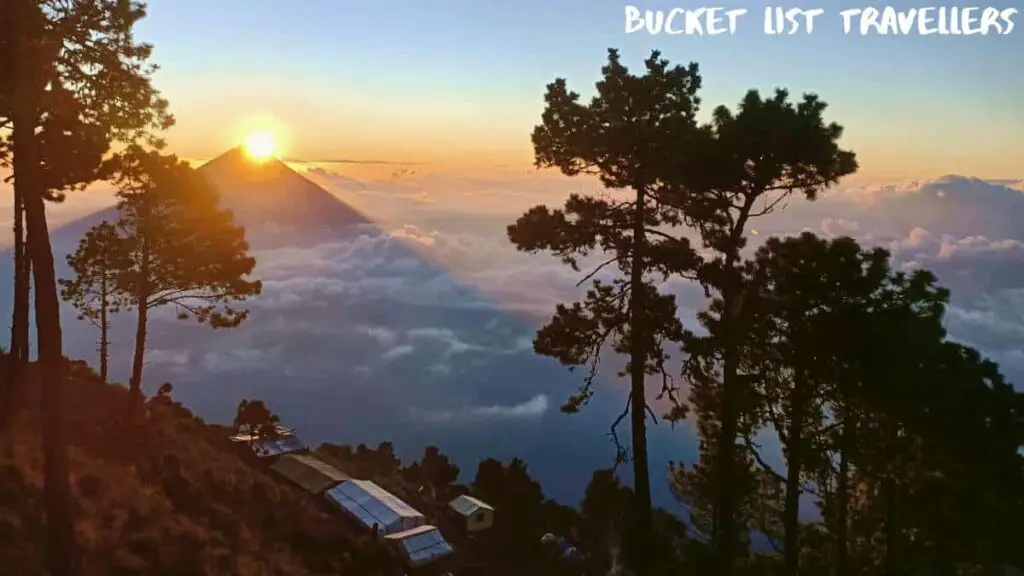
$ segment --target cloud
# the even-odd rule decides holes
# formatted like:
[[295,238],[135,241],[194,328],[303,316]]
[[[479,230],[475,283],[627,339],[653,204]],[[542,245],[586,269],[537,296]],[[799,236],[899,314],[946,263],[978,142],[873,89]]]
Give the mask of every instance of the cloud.
[[476,406],[469,406],[453,410],[421,410],[413,408],[411,411],[415,418],[428,423],[437,424],[446,424],[455,423],[462,424],[483,421],[518,420],[527,420],[541,417],[548,411],[550,402],[546,395],[538,395],[522,403],[511,405]]
[[192,354],[190,350],[174,350],[152,349],[146,352],[146,361],[151,364],[158,365],[165,365],[174,370],[179,370],[187,368],[190,363]]
[[308,178],[322,184],[327,184],[335,189],[362,191],[370,188],[366,183],[355,178],[349,177],[339,173],[331,171],[318,167],[313,167],[304,171],[304,175]]
[[417,165],[418,163],[371,159],[351,159],[339,158],[337,159],[286,159],[284,162],[304,164],[361,164],[399,166],[408,166]]
[[[388,301],[414,306],[458,310],[503,310],[542,321],[553,312],[554,304],[575,298],[581,291],[575,284],[583,277],[548,255],[517,252],[504,235],[504,226],[537,201],[559,205],[562,194],[539,197],[534,176],[502,183],[478,179],[457,184],[437,175],[416,173],[397,179],[361,183],[364,189],[395,198],[424,190],[434,201],[428,216],[404,200],[406,221],[384,223],[358,236],[303,249],[282,248],[257,252],[258,274],[264,281],[264,295],[252,304],[255,309],[284,311],[344,301],[351,304]],[[992,182],[957,176],[949,176],[931,181],[912,181],[832,191],[816,203],[793,199],[786,210],[757,221],[753,246],[772,235],[814,230],[827,237],[851,235],[866,245],[890,248],[897,266],[903,269],[928,268],[939,274],[940,281],[953,289],[955,305],[965,310],[983,310],[980,293],[1000,302],[1006,290],[1024,285],[1024,198],[1024,194],[1012,187],[1020,181]],[[477,342],[453,331],[452,327],[417,325],[403,336],[409,339],[431,340],[446,347],[432,349],[442,357],[471,351],[530,350],[520,334],[508,335],[503,342]],[[700,288],[676,279],[663,287],[677,296],[684,318],[691,318],[705,301]],[[486,197],[516,204],[499,215],[463,219],[455,215],[470,209],[465,206]],[[347,178],[325,169],[316,173],[344,187]],[[982,326],[964,325],[957,329],[983,330]],[[401,340],[388,340],[380,345],[392,347]],[[575,191],[587,191],[584,183]],[[564,182],[560,189],[572,191]]]
[[430,365],[427,369],[432,373],[444,376],[450,374],[452,370],[452,365],[445,363],[438,363]]
[[394,330],[381,326],[357,326],[355,332],[366,335],[376,340],[382,345],[391,345],[395,343],[397,339],[397,334]]
[[260,349],[231,348],[231,349],[206,352],[202,357],[203,368],[208,372],[213,374],[244,371],[253,371],[268,367],[278,363],[280,350],[278,348]]
[[392,348],[382,354],[381,357],[386,360],[392,360],[412,354],[415,350],[413,346],[405,344],[407,345],[400,345]]
[[448,328],[430,327],[423,328],[415,328],[408,331],[407,334],[410,339],[421,339],[434,340],[445,344],[446,348],[444,354],[446,358],[456,354],[459,354],[474,350],[479,351],[486,350],[486,348],[478,345],[467,343],[461,340],[455,335],[454,331]]
[[840,218],[836,219],[831,218],[827,218],[821,221],[820,232],[827,237],[848,236],[856,235],[860,228],[857,222]]
[[[256,251],[256,274],[263,282],[263,294],[251,303],[253,308],[282,311],[303,308],[325,300],[345,299],[350,302],[392,300],[410,304],[468,309],[499,308],[538,314],[547,314],[555,302],[576,291],[575,285],[581,277],[552,258],[517,253],[504,241],[461,233],[423,232],[412,226],[404,226],[389,233],[364,234],[355,238],[322,244],[307,249],[285,248]],[[461,345],[457,342],[452,342],[454,349]]]

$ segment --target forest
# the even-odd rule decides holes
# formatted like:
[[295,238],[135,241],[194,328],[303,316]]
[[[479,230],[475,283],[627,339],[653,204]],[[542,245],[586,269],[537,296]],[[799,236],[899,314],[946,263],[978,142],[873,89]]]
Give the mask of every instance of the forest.
[[[559,305],[534,339],[534,351],[580,372],[580,387],[561,407],[568,414],[585,409],[609,363],[625,359],[620,376],[630,385],[621,416],[610,424],[619,464],[632,466],[633,487],[620,486],[613,470],[597,471],[577,510],[548,501],[521,460],[482,462],[468,490],[484,495],[500,510],[487,549],[493,573],[547,574],[540,536],[564,533],[586,554],[583,565],[550,567],[557,573],[836,575],[1001,574],[1024,563],[1019,537],[1024,531],[1024,398],[982,352],[948,338],[942,322],[951,294],[930,271],[897,267],[885,249],[806,233],[751,242],[754,223],[793,202],[813,201],[858,168],[855,153],[840,146],[844,128],[826,119],[827,104],[815,94],[746,92],[735,107],[701,108],[702,78],[698,64],[674,65],[654,51],[637,74],[611,49],[589,101],[560,78],[546,86],[543,114],[532,135],[536,166],[602,182],[603,194],[570,196],[562,207],[533,206],[506,229],[516,250],[551,253],[581,275],[582,299]],[[0,165],[12,173],[14,217],[13,318],[0,384],[0,429],[5,449],[1,481],[14,498],[1,508],[0,529],[22,535],[0,557],[57,576],[116,573],[241,574],[390,573],[368,544],[341,555],[312,532],[318,512],[285,489],[259,479],[225,448],[220,428],[203,423],[170,399],[171,387],[149,399],[142,394],[149,312],[161,306],[214,329],[229,329],[247,320],[244,301],[261,293],[244,231],[218,203],[217,190],[185,162],[167,152],[161,135],[175,122],[152,80],[151,48],[132,36],[146,6],[127,0],[36,0],[0,4]],[[68,261],[74,276],[58,279],[45,207],[101,180],[117,189],[118,219],[90,229]],[[319,450],[446,493],[457,478],[434,451],[403,468],[390,447],[345,449],[328,445]],[[654,419],[693,422],[701,441],[699,459],[652,471],[648,461],[646,429]],[[64,355],[60,310],[62,298],[99,329],[99,373]],[[127,389],[109,381],[107,329],[111,314],[135,314],[134,357]],[[684,325],[665,281],[682,278],[701,286],[709,300],[696,325]],[[652,508],[651,483],[667,476],[684,512],[677,515]],[[224,483],[246,483],[266,508],[245,506]],[[197,445],[226,470],[227,480],[202,462]],[[297,510],[294,522],[280,520],[282,505]],[[771,465],[774,444],[781,446],[782,465]],[[618,429],[628,428],[628,443],[619,443]]]

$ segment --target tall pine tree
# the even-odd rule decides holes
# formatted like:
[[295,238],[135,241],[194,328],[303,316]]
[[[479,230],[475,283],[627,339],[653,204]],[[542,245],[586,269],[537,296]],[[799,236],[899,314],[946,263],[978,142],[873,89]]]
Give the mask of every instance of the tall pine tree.
[[[587,281],[606,268],[620,272],[610,283],[596,279],[584,299],[569,306],[559,305],[552,320],[540,330],[534,343],[535,352],[554,357],[569,366],[586,365],[588,373],[580,390],[562,407],[565,412],[575,412],[590,399],[602,352],[607,346],[629,358],[622,376],[629,375],[630,387],[626,409],[611,430],[629,413],[637,513],[637,540],[642,546],[651,541],[651,500],[646,433],[648,406],[645,382],[648,376],[664,373],[666,354],[663,342],[680,340],[682,327],[677,317],[674,296],[660,293],[654,281],[694,270],[698,259],[687,240],[669,235],[666,230],[680,223],[678,210],[659,201],[665,184],[663,176],[677,141],[693,138],[701,81],[696,64],[673,67],[655,51],[645,62],[645,74],[633,74],[621,62],[618,52],[611,49],[594,97],[585,105],[562,78],[548,85],[541,125],[536,127],[532,135],[537,167],[555,167],[568,176],[595,175],[610,193],[600,196],[571,195],[562,209],[535,206],[508,228],[508,236],[520,251],[550,251],[575,270],[581,268],[581,259],[597,252],[604,255],[581,282]],[[650,553],[634,554],[636,575],[650,574]]]
[[67,256],[67,261],[75,275],[72,279],[61,279],[62,298],[72,304],[79,313],[79,319],[86,319],[100,330],[99,353],[101,379],[107,383],[109,371],[109,337],[110,317],[120,311],[125,299],[118,286],[121,271],[128,266],[127,243],[120,237],[114,224],[104,221],[88,231],[81,240],[76,252]]
[[[712,122],[701,131],[703,137],[676,158],[680,160],[671,181],[676,185],[672,195],[665,194],[662,199],[681,209],[686,223],[699,230],[704,248],[713,254],[701,267],[700,281],[719,296],[721,302],[705,315],[705,323],[715,323],[715,339],[688,337],[683,353],[715,358],[710,365],[690,361],[687,366],[696,370],[685,375],[691,380],[691,401],[703,422],[699,426],[706,455],[703,464],[709,489],[713,518],[711,523],[716,575],[732,575],[742,531],[741,510],[745,491],[744,478],[750,478],[736,442],[742,435],[751,375],[744,370],[742,348],[747,333],[742,274],[742,253],[751,219],[770,213],[794,194],[813,200],[824,189],[857,169],[854,154],[838,147],[843,128],[822,118],[827,105],[813,94],[794,104],[785,90],[777,90],[772,98],[763,98],[755,89],[745,95],[736,113],[721,105],[714,111]],[[695,172],[695,164],[704,168]]]
[[[45,199],[72,182],[82,184],[100,175],[100,163],[79,163],[83,159],[98,159],[109,140],[134,140],[171,124],[165,104],[148,82],[151,69],[146,64],[151,48],[134,41],[131,29],[144,14],[143,5],[126,0],[84,0],[76,3],[53,0],[30,0],[0,3],[0,112],[11,127],[9,150],[16,194],[23,208],[26,235],[23,256],[31,262],[32,279],[35,286],[35,313],[42,387],[42,440],[45,459],[44,478],[48,534],[46,556],[52,575],[74,574],[77,568],[62,409],[62,393],[66,369],[63,354],[57,283],[45,212]],[[47,118],[57,118],[69,110],[75,115],[55,124],[63,130],[46,132]],[[87,139],[93,154],[67,154],[80,148],[83,135],[99,136],[98,140]],[[25,291],[28,265],[23,262],[15,268],[24,274],[18,290]],[[27,332],[19,325],[11,332],[21,339]],[[24,310],[28,298],[16,297],[15,304]],[[27,311],[16,316],[27,323]]]
[[135,347],[129,388],[135,407],[141,400],[141,387],[149,311],[160,306],[173,306],[181,319],[192,319],[215,328],[236,327],[248,316],[248,310],[232,305],[260,293],[262,283],[245,278],[252,272],[255,261],[249,254],[244,229],[234,223],[232,213],[219,207],[219,194],[206,179],[187,164],[173,156],[132,146],[122,157],[117,179],[119,204],[118,234],[126,244],[126,266],[119,272],[118,286],[128,308],[137,311]]

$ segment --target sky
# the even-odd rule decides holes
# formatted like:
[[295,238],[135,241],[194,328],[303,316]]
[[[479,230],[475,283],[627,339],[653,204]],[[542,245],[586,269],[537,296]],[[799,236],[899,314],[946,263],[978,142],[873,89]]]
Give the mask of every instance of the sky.
[[[306,161],[351,160],[442,163],[460,166],[530,165],[532,153],[529,136],[542,111],[544,86],[557,77],[566,77],[572,87],[587,95],[611,46],[620,48],[627,65],[638,66],[655,47],[674,63],[698,62],[703,70],[705,107],[736,104],[748,88],[789,87],[793,93],[816,92],[831,104],[829,118],[846,126],[845,144],[859,153],[862,178],[878,181],[960,174],[985,178],[1007,178],[1019,175],[1024,143],[1024,15],[1013,33],[1003,36],[844,36],[839,10],[873,5],[848,2],[826,6],[811,35],[769,36],[762,32],[763,3],[735,1],[724,7],[749,9],[734,35],[705,36],[625,34],[625,2],[602,0],[483,2],[476,0],[384,0],[361,2],[346,0],[217,0],[150,0],[148,17],[138,26],[137,37],[155,45],[154,61],[162,67],[154,81],[169,99],[179,124],[168,134],[172,150],[185,157],[208,158],[241,141],[249,130],[266,129],[277,135],[286,156]],[[698,8],[678,1],[639,2],[640,9]],[[892,6],[901,9],[923,5],[900,1]],[[785,6],[819,7],[805,2]]]

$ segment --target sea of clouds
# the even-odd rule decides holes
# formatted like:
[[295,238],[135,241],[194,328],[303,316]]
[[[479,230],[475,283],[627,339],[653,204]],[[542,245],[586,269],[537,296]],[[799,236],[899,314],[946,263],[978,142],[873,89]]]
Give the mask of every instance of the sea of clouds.
[[[305,259],[297,254],[283,258],[278,254],[265,256],[268,274],[289,267],[310,273],[305,286],[345,286],[349,290],[386,291],[391,297],[413,301],[426,298],[453,307],[489,305],[546,318],[555,304],[579,295],[576,283],[583,277],[549,256],[518,253],[506,238],[505,228],[525,209],[536,204],[558,205],[570,193],[595,191],[598,186],[537,172],[508,174],[489,180],[467,180],[407,170],[384,180],[360,180],[323,166],[307,170],[306,175],[382,223],[390,236],[309,250]],[[1003,365],[1004,370],[1024,386],[1024,238],[1024,180],[984,180],[953,175],[931,180],[837,188],[814,202],[794,198],[782,211],[752,223],[752,247],[769,236],[812,231],[826,237],[851,235],[867,246],[882,246],[890,250],[898,268],[931,268],[954,294],[946,319],[951,337],[979,347]],[[414,248],[417,253],[453,272],[450,278],[414,285],[406,284],[394,268],[414,264],[381,257],[395,238]],[[664,288],[679,295],[684,319],[690,316],[705,303],[701,289],[677,280]],[[324,251],[335,251],[327,260],[360,267],[357,275],[333,274],[324,264]],[[445,283],[451,280],[478,288],[487,303],[476,302]],[[269,293],[281,288],[277,298],[298,297],[282,284],[271,284]]]
[[[403,458],[412,456],[428,443],[438,444],[472,474],[480,457],[524,455],[551,495],[569,501],[576,500],[592,469],[609,465],[614,453],[604,432],[621,408],[624,390],[613,374],[622,364],[611,359],[593,405],[581,415],[563,415],[557,410],[582,377],[532,353],[531,342],[536,327],[549,317],[556,303],[577,298],[581,276],[550,256],[519,253],[507,242],[505,227],[527,208],[540,202],[559,206],[569,193],[596,191],[596,183],[531,170],[495,169],[476,177],[423,166],[326,164],[295,167],[374,221],[357,233],[309,247],[256,246],[257,275],[263,282],[263,295],[247,304],[252,315],[241,328],[217,332],[173,319],[174,310],[162,310],[152,318],[147,366],[147,389],[167,380],[176,383],[176,395],[205,417],[228,422],[239,397],[261,397],[313,441],[368,442],[395,441]],[[954,295],[945,320],[952,338],[983,349],[1015,382],[1024,383],[1024,199],[1022,180],[988,181],[950,175],[936,180],[838,188],[814,203],[794,198],[784,210],[751,225],[753,245],[770,236],[811,230],[829,238],[846,234],[892,251],[897,267],[933,269]],[[693,459],[696,443],[689,425],[678,430],[659,423],[650,434],[654,467],[673,459]],[[677,295],[681,316],[690,326],[705,301],[701,288],[675,279],[663,288]],[[95,330],[75,322],[69,310],[65,320],[69,353],[89,359],[95,356]],[[131,343],[131,318],[120,317],[114,334],[114,376],[126,379]],[[66,222],[101,205],[104,192],[95,191],[54,210],[57,222]],[[670,502],[662,482],[657,482],[659,502]],[[63,240],[57,251],[75,247]]]

